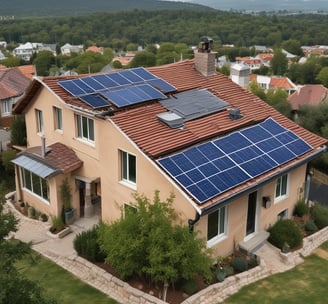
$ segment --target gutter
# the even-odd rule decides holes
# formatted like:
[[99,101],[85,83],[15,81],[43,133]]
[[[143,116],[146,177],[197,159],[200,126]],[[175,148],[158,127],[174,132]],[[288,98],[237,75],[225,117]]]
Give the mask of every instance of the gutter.
[[237,193],[233,194],[226,198],[220,201],[218,201],[212,205],[208,207],[206,207],[202,209],[201,210],[200,216],[203,216],[208,214],[216,210],[220,207],[229,203],[233,200],[234,200],[242,196],[247,192],[251,192],[263,185],[266,184],[287,172],[304,164],[305,163],[307,163],[326,151],[327,150],[327,146],[322,146],[320,149],[313,154],[308,157],[301,160],[290,166],[289,166],[266,178],[261,181],[254,184]]

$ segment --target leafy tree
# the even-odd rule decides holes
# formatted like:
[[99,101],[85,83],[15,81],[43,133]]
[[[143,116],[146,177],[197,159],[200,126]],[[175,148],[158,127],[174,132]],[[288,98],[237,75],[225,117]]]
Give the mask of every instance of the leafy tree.
[[22,303],[27,304],[55,304],[55,301],[46,297],[42,288],[36,283],[28,279],[16,269],[15,263],[30,252],[30,245],[25,243],[19,242],[12,239],[8,239],[10,233],[17,231],[17,226],[18,222],[12,213],[4,212],[4,206],[3,197],[4,193],[0,193],[0,258],[0,287],[1,285],[0,294],[0,303],[7,304],[18,304]]
[[123,67],[122,63],[118,60],[114,60],[112,63],[112,66],[116,69],[121,69]]
[[317,77],[317,81],[318,79],[327,89],[328,87],[328,67],[323,67],[320,71]]
[[42,51],[38,52],[34,60],[33,59],[33,63],[36,67],[37,74],[41,76],[49,76],[49,71],[52,65],[53,66],[55,63],[55,58],[52,52],[47,50]]
[[268,104],[269,104],[277,110],[282,114],[288,117],[290,117],[291,113],[291,106],[287,99],[289,94],[285,91],[281,89],[269,89],[267,93],[266,94],[266,100]]
[[300,41],[294,39],[290,39],[285,41],[281,43],[282,48],[291,53],[298,56],[302,55],[301,45]]
[[148,67],[155,66],[156,64],[156,57],[153,53],[145,51],[143,51],[138,53],[137,53],[132,60],[129,65],[131,68],[143,66],[144,67]]
[[270,63],[271,68],[274,75],[283,75],[287,72],[288,68],[288,60],[284,54],[282,53],[281,49],[277,49],[274,51],[274,55]]
[[25,119],[23,115],[18,115],[14,117],[14,118],[11,125],[11,142],[13,145],[24,146],[25,146],[27,142],[25,141],[27,140],[26,129]]
[[19,57],[15,57],[11,56],[12,57],[9,57],[1,61],[1,65],[2,64],[8,67],[14,67],[22,65],[22,61]]
[[250,91],[261,99],[265,101],[266,101],[266,95],[265,90],[255,81],[251,81],[248,87]]
[[174,197],[172,195],[164,201],[160,201],[159,192],[155,191],[153,203],[146,197],[138,194],[134,196],[136,202],[132,204],[136,208],[137,212],[126,212],[124,217],[111,224],[107,224],[101,223],[99,230],[99,240],[101,248],[107,256],[106,262],[113,266],[119,273],[122,278],[127,278],[136,275],[150,277],[151,281],[164,284],[164,293],[167,286],[183,279],[189,279],[198,274],[202,275],[208,278],[210,275],[210,267],[212,262],[204,240],[197,238],[195,233],[190,233],[188,227],[177,226],[172,223],[177,218],[172,205]]

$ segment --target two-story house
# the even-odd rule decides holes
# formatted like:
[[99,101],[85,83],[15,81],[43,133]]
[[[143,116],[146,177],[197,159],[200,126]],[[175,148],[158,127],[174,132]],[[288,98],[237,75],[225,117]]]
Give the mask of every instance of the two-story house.
[[12,107],[23,94],[25,90],[28,86],[30,84],[31,80],[22,73],[18,67],[14,68],[8,68],[0,69],[0,127],[9,128],[11,124],[13,116],[12,115]]
[[196,50],[194,59],[145,69],[138,68],[107,73],[65,77],[48,77],[41,79],[34,79],[23,98],[15,105],[15,114],[25,114],[29,147],[15,159],[17,199],[22,199],[42,212],[59,215],[62,207],[59,194],[59,188],[64,178],[68,177],[72,190],[72,201],[76,218],[91,216],[97,205],[101,204],[101,219],[109,222],[124,216],[124,209],[133,207],[133,194],[137,192],[152,198],[155,190],[159,190],[161,198],[166,199],[173,192],[175,196],[173,206],[178,216],[177,222],[199,232],[199,237],[205,238],[214,255],[228,255],[238,245],[249,251],[254,250],[267,235],[265,230],[279,219],[291,217],[295,203],[304,193],[308,162],[326,151],[327,140],[307,131],[285,117],[257,97],[233,82],[227,77],[215,71],[215,53],[209,48]]

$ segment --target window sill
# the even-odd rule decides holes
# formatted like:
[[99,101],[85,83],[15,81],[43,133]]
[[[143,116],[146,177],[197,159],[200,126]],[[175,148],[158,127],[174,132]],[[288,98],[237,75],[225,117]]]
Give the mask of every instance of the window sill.
[[210,239],[212,240],[207,241],[207,247],[210,248],[223,241],[226,239],[227,239],[227,235],[222,235],[218,236],[214,238]]
[[80,142],[90,146],[91,147],[95,147],[95,142],[93,141],[88,141],[88,140],[77,137],[76,140]]
[[288,196],[286,195],[282,195],[284,196],[277,197],[275,198],[274,203],[275,204],[277,204],[284,200],[288,198]]
[[136,191],[137,189],[137,185],[134,183],[128,181],[122,180],[118,182],[120,183],[120,184],[132,190]]

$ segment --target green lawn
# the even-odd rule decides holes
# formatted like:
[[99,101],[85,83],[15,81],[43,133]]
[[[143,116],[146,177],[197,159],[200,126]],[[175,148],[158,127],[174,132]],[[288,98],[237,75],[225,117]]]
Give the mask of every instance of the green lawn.
[[74,303],[85,304],[95,303],[100,304],[111,304],[118,303],[96,289],[84,283],[65,270],[60,267],[51,261],[43,257],[33,253],[33,258],[39,261],[31,264],[31,259],[27,257],[21,261],[17,263],[17,267],[19,268],[20,272],[25,274],[30,279],[38,282],[45,290],[48,295],[56,300],[58,304],[70,304]]
[[[269,304],[282,303],[286,304],[291,303],[309,303],[313,304],[318,303],[322,304],[327,302],[328,263],[327,256],[323,258],[315,254],[313,254],[306,258],[304,262],[293,269],[284,273],[277,274],[244,287],[238,293],[233,295],[226,300],[224,304],[244,303],[260,304],[271,303]],[[320,247],[328,253],[328,241]]]

